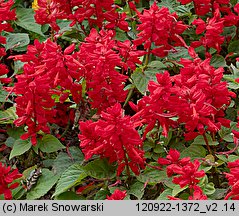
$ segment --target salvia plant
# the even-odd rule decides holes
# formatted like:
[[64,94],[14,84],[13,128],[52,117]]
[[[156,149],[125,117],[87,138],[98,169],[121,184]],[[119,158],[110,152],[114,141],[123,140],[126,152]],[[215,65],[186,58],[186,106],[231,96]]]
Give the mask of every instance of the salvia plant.
[[0,199],[111,200],[155,200],[204,200],[239,199],[239,126],[238,119],[239,99],[239,1],[234,0],[67,0],[0,0],[0,191]]

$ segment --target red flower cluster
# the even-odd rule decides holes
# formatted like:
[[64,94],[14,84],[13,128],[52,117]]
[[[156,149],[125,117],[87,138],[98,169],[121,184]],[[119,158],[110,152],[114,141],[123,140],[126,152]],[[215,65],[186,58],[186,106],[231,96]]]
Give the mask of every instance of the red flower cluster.
[[117,10],[117,5],[115,5],[113,0],[102,1],[100,0],[71,0],[67,1],[57,0],[38,0],[37,8],[36,6],[35,11],[35,18],[37,23],[42,24],[50,24],[54,31],[59,31],[59,26],[55,23],[59,19],[67,19],[72,20],[71,26],[72,24],[73,26],[76,22],[80,24],[85,20],[88,20],[90,26],[97,26],[100,28],[104,27],[110,29],[117,27],[125,31],[128,31],[128,24],[125,20],[126,16],[126,13],[119,13]]
[[109,196],[107,194],[107,200],[123,200],[126,196],[127,195],[126,191],[121,191],[118,189],[116,189],[113,194]]
[[12,199],[12,195],[11,190],[16,188],[17,186],[18,188],[19,183],[16,182],[12,184],[12,182],[16,179],[20,178],[23,175],[19,173],[17,169],[15,169],[11,171],[11,166],[7,167],[0,162],[0,194],[4,194],[4,198],[7,200],[8,200]]
[[[133,118],[137,121],[148,125],[145,131],[144,138],[148,132],[152,130],[156,123],[162,126],[164,135],[167,136],[168,127],[175,127],[175,125],[181,124],[185,125],[186,131],[185,137],[188,140],[194,139],[198,134],[203,134],[207,131],[216,132],[220,130],[221,126],[230,127],[230,120],[224,118],[225,114],[224,113],[225,107],[230,104],[231,97],[236,95],[227,89],[227,82],[222,82],[223,72],[223,68],[216,69],[210,65],[210,59],[203,60],[199,59],[191,47],[188,51],[195,60],[182,59],[180,63],[184,66],[180,70],[180,74],[170,77],[169,73],[157,74],[157,83],[153,81],[149,81],[148,89],[150,93],[149,96],[145,96],[139,101],[137,107],[131,104],[132,108],[138,113]],[[170,119],[174,116],[178,118],[177,120]]]
[[196,14],[201,15],[205,15],[212,10],[213,11],[214,9],[224,7],[224,5],[226,5],[230,3],[230,0],[177,0],[182,4],[187,4],[193,1]]
[[224,19],[222,18],[220,18],[220,14],[219,9],[217,9],[214,14],[214,16],[210,19],[207,20],[207,23],[206,23],[200,18],[196,19],[191,23],[197,26],[196,31],[197,34],[202,34],[203,32],[203,36],[200,39],[200,41],[196,41],[192,42],[191,46],[195,47],[204,46],[208,51],[208,48],[212,48],[216,49],[218,53],[219,53],[221,49],[221,45],[223,44],[224,40],[224,36],[221,36],[222,32],[223,34],[224,24]]
[[[78,54],[78,57],[84,67],[85,78],[87,82],[88,95],[91,101],[92,108],[98,108],[98,113],[103,110],[113,105],[117,102],[122,102],[126,99],[127,91],[124,91],[124,84],[127,80],[127,76],[121,74],[116,70],[116,66],[127,66],[128,64],[132,67],[139,61],[137,57],[126,57],[126,63],[123,63],[120,54],[116,52],[115,48],[117,49],[116,41],[114,39],[115,32],[110,30],[106,31],[101,30],[99,33],[94,29],[92,29],[90,35],[84,40],[87,41],[81,44],[80,50]],[[118,49],[122,50],[121,53],[124,54],[124,50],[119,47]],[[126,45],[129,50],[130,44]],[[119,44],[123,46],[123,43]]]
[[126,167],[130,168],[137,176],[140,172],[140,168],[144,168],[145,166],[144,152],[138,148],[142,147],[142,142],[138,133],[136,129],[135,131],[134,125],[129,116],[124,116],[123,111],[120,104],[116,103],[115,105],[107,109],[106,108],[106,112],[101,111],[101,119],[96,122],[92,122],[91,120],[84,122],[80,122],[80,128],[81,134],[79,135],[80,145],[87,161],[89,159],[94,155],[99,155],[104,158],[109,158],[109,163],[116,162],[118,165],[117,172],[118,177]]
[[144,49],[150,51],[152,43],[157,47],[153,49],[151,51],[154,55],[161,57],[165,57],[171,49],[176,46],[187,46],[183,40],[180,36],[184,31],[188,27],[181,22],[183,21],[177,21],[177,17],[176,13],[170,14],[168,8],[163,7],[159,8],[155,1],[149,10],[144,10],[143,14],[139,14],[139,19],[142,23],[138,25],[137,31],[138,30],[141,32],[137,36],[138,38],[134,40],[134,44],[139,45],[144,44]]
[[79,63],[69,54],[74,50],[74,46],[69,46],[63,53],[60,46],[49,40],[41,44],[35,39],[34,45],[30,45],[26,54],[22,55],[14,56],[14,60],[20,60],[27,63],[24,66],[24,73],[16,76],[18,81],[15,85],[13,89],[17,96],[16,100],[17,106],[17,114],[19,118],[15,122],[16,126],[20,126],[24,124],[28,126],[28,132],[20,137],[25,140],[30,137],[33,145],[37,144],[36,143],[37,132],[41,130],[46,133],[50,133],[50,130],[48,126],[48,122],[55,122],[54,117],[57,112],[52,109],[55,105],[55,100],[51,97],[54,95],[58,95],[61,103],[63,103],[67,98],[69,94],[67,91],[68,89],[72,95],[74,100],[78,103],[81,97],[81,87],[78,83],[81,74],[76,72],[79,71]]
[[[1,36],[1,32],[3,31],[10,32],[12,31],[12,27],[11,26],[8,22],[12,20],[15,20],[16,18],[15,10],[11,10],[12,5],[13,7],[14,1],[12,0],[7,1],[1,0],[0,1],[0,40],[0,44],[6,44],[6,38],[3,36]],[[4,75],[8,74],[8,70],[7,66],[1,63],[0,62],[0,78],[0,82],[4,83],[8,83],[11,82],[11,78],[7,78]],[[0,47],[0,58],[6,55],[5,49],[4,47]],[[5,77],[1,77],[2,76],[4,76]]]
[[[205,172],[202,170],[198,171],[200,164],[201,163],[197,160],[193,160],[195,161],[191,162],[189,156],[188,158],[184,158],[180,160],[180,154],[181,153],[176,150],[170,149],[170,150],[166,158],[159,158],[157,162],[161,165],[166,165],[167,167],[167,173],[168,177],[170,177],[175,174],[177,175],[173,177],[173,183],[178,184],[179,184],[181,188],[186,187],[184,186],[189,186],[189,188],[194,190],[193,197],[192,195],[191,199],[206,199],[207,197],[203,194],[201,188],[196,184],[198,184],[200,180],[199,179],[205,176]],[[168,197],[173,199],[175,199],[172,197]]]
[[236,161],[228,163],[228,168],[230,169],[230,173],[225,173],[226,177],[228,180],[231,187],[231,191],[226,195],[225,200],[229,199],[230,197],[233,200],[239,200],[239,160],[236,160]]

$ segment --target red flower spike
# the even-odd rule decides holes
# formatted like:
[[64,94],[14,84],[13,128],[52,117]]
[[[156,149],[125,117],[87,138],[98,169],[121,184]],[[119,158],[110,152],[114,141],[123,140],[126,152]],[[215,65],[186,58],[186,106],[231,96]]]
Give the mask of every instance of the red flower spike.
[[107,200],[122,200],[126,197],[127,193],[126,189],[125,191],[121,191],[118,189],[116,189],[113,194],[109,196],[107,194]]
[[156,2],[153,3],[149,10],[144,10],[143,14],[139,14],[139,18],[142,23],[138,25],[137,31],[138,30],[141,32],[137,35],[137,39],[133,40],[135,45],[139,45],[144,44],[145,50],[150,50],[152,43],[157,47],[150,51],[155,55],[159,57],[165,57],[168,53],[173,47],[172,44],[175,46],[185,46],[185,42],[183,40],[179,35],[183,33],[187,28],[181,21],[177,21],[177,17],[176,13],[170,14],[169,9],[164,7],[160,8],[157,6]]
[[230,169],[230,173],[224,173],[229,182],[230,187],[231,185],[231,190],[226,196],[224,199],[226,200],[230,198],[233,200],[239,200],[239,160],[237,160],[233,162],[228,162],[228,168]]
[[[13,30],[8,22],[12,20],[15,20],[16,18],[15,10],[11,10],[12,5],[13,7],[14,2],[13,0],[3,1],[5,0],[0,0],[0,40],[0,44],[6,44],[6,38],[3,36],[1,36],[1,31],[10,32]],[[7,84],[11,82],[11,78],[9,78],[1,77],[2,76],[7,74],[8,73],[8,69],[6,65],[0,63],[0,78],[0,83],[4,83]],[[0,48],[0,57],[4,56],[6,55],[5,48],[1,47]]]
[[[102,111],[118,102],[123,102],[127,95],[127,91],[124,91],[124,83],[126,82],[127,76],[121,74],[115,69],[116,67],[127,66],[124,62],[123,64],[120,54],[114,49],[117,47],[116,41],[114,40],[115,32],[110,30],[97,32],[96,29],[92,29],[89,36],[85,38],[85,42],[81,44],[80,50],[77,55],[85,69],[84,72],[84,76],[87,83],[88,96],[89,96],[91,104],[93,108],[97,108],[98,114]],[[128,60],[130,66],[140,61],[135,57],[127,57],[126,61]],[[123,53],[123,49],[119,48],[120,52]]]
[[118,177],[127,165],[137,176],[139,174],[141,167],[142,169],[145,167],[145,163],[144,152],[138,148],[142,146],[142,142],[138,133],[135,129],[132,121],[129,116],[124,116],[123,111],[120,104],[116,103],[115,105],[107,109],[106,112],[102,112],[100,120],[96,122],[88,121],[84,122],[80,122],[80,128],[81,134],[79,134],[80,144],[86,160],[91,158],[94,155],[101,155],[102,158],[109,158],[110,163],[114,162],[118,162],[118,168],[117,173]]
[[22,174],[19,173],[17,169],[13,169],[11,172],[11,166],[7,167],[0,162],[0,194],[3,194],[5,199],[8,200],[12,199],[12,195],[11,190],[16,188],[20,184],[16,183],[11,184],[14,180],[19,178],[22,177]]
[[193,186],[199,183],[199,178],[201,178],[205,176],[205,172],[203,170],[199,171],[198,170],[200,163],[198,160],[193,161],[195,162],[190,162],[186,165],[181,167],[177,165],[174,165],[173,168],[174,173],[179,175],[179,177],[174,177],[173,179],[173,183],[178,184],[179,184],[181,188],[185,187],[187,185]]
[[[37,134],[40,130],[46,133],[51,133],[47,123],[55,123],[55,116],[58,110],[54,110],[55,102],[51,95],[61,95],[60,102],[63,103],[69,95],[65,93],[66,90],[70,91],[74,101],[78,104],[81,98],[81,87],[78,83],[82,75],[80,71],[78,62],[74,57],[74,53],[68,56],[67,53],[71,53],[75,50],[73,45],[67,48],[64,53],[59,45],[49,40],[41,44],[39,41],[35,40],[33,45],[28,46],[28,49],[26,54],[14,56],[14,60],[19,60],[26,63],[23,68],[23,74],[16,76],[17,82],[12,90],[17,95],[16,102],[17,104],[16,111],[19,118],[14,122],[17,127],[25,124],[28,126],[27,133],[21,136],[22,139],[26,139],[31,138],[32,145],[36,145],[37,139]],[[57,86],[61,86],[60,89],[55,90]]]

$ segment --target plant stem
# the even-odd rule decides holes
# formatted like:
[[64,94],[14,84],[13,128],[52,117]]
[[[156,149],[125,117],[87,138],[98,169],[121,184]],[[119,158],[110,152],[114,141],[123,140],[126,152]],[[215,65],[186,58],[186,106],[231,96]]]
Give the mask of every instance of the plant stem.
[[204,132],[203,137],[205,142],[208,150],[211,155],[212,153],[212,152],[209,145],[208,140]]
[[145,59],[145,65],[144,63],[145,67],[146,68],[149,62],[150,56],[150,52],[151,48],[150,50],[151,45],[148,49]]

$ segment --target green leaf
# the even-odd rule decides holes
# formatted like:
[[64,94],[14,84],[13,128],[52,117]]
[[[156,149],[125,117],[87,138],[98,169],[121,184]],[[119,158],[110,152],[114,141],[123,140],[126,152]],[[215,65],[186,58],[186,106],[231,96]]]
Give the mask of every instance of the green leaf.
[[20,51],[26,51],[26,48],[30,41],[28,34],[24,33],[8,33],[5,35],[6,39],[6,44],[5,46],[6,50],[13,49],[11,50],[19,51],[20,48]]
[[26,191],[21,185],[21,183],[18,187],[12,190],[12,195],[15,200],[21,199],[26,193]]
[[16,113],[16,109],[15,107],[11,107],[3,111],[0,111],[0,124],[12,124],[15,119],[16,121],[17,117]]
[[76,192],[71,191],[67,191],[63,193],[56,197],[55,196],[55,200],[85,200],[85,197],[84,196],[80,196],[75,193]]
[[109,163],[107,159],[97,159],[93,161],[88,163],[87,165],[83,167],[83,170],[90,176],[97,179],[103,179],[114,178],[116,174],[115,167],[114,167],[111,165]]
[[172,189],[168,188],[169,189],[164,190],[157,199],[158,200],[168,200],[168,196],[172,196]]
[[79,163],[79,164],[84,160],[84,156],[78,147],[74,146],[70,147],[69,150],[70,156],[69,154],[64,152],[60,152],[57,157],[54,161],[53,163],[53,167],[54,171],[58,174],[61,174],[72,165],[75,163]]
[[12,148],[9,159],[10,161],[13,157],[21,155],[28,151],[31,147],[32,146],[31,142],[27,141],[29,140],[23,140],[19,139],[15,141],[13,146],[13,150]]
[[60,141],[55,137],[52,135],[48,134],[44,136],[43,136],[42,140],[40,142],[39,149],[43,152],[49,153],[58,151],[59,150],[66,148],[64,147],[66,146],[62,145]]
[[11,147],[9,148],[13,148],[13,146],[16,140],[14,138],[10,137],[9,136],[5,142],[6,146]]
[[[147,68],[143,73],[142,68],[137,68],[131,76],[133,83],[138,90],[143,94],[145,94],[146,91],[148,86],[149,81],[152,80],[156,81],[156,74],[158,73],[162,73],[163,70],[160,71],[160,66],[162,66],[162,64],[158,64],[158,68],[152,67]],[[155,62],[154,67],[156,64]],[[164,67],[165,69],[165,66]]]
[[142,69],[138,68],[134,71],[134,72],[131,77],[132,79],[134,84],[139,91],[143,94],[145,94],[148,84],[148,80],[149,81],[146,76],[142,71]]
[[138,181],[139,181],[143,183],[147,182],[150,185],[154,185],[158,183],[166,181],[168,178],[165,170],[159,170],[150,168],[146,168],[143,173],[142,173],[138,176],[136,177]]
[[203,190],[204,194],[209,195],[213,195],[211,194],[215,193],[215,189],[214,184],[213,182],[210,182],[206,184],[203,188]]
[[206,156],[206,152],[205,148],[199,145],[197,145],[191,144],[190,146],[181,152],[181,158],[188,157],[189,157],[193,160],[199,158],[204,158]]
[[105,200],[107,197],[107,195],[111,195],[109,191],[109,190],[102,189],[100,190],[95,194],[94,199],[95,200]]
[[0,85],[0,102],[10,102],[11,104],[11,102],[8,98],[6,101],[7,95],[8,97],[8,92],[5,91],[2,87],[1,82]]
[[[195,138],[193,143],[191,144],[196,145],[206,145],[206,143],[202,135],[200,135]],[[214,146],[219,144],[219,142],[217,141],[213,141],[211,136],[207,134],[206,133],[206,137],[208,141],[209,146]]]
[[213,55],[210,62],[211,65],[216,68],[223,67],[227,67],[226,61],[225,60],[223,56],[216,54],[217,55]]
[[223,126],[222,126],[218,133],[221,138],[227,142],[233,142],[233,135],[231,129],[232,128],[227,128]]
[[216,188],[214,193],[208,196],[208,198],[210,198],[212,200],[220,200],[224,198],[225,198],[226,195],[228,191],[228,188],[224,189],[220,188]]
[[136,182],[132,185],[131,186],[130,188],[127,192],[127,194],[129,194],[133,195],[139,199],[139,200],[143,197],[144,193],[144,183],[140,182]]
[[239,40],[234,41],[230,42],[230,43],[228,47],[228,53],[238,53],[239,51]]
[[30,200],[34,200],[39,198],[43,196],[52,188],[55,183],[56,185],[57,180],[59,179],[59,175],[54,175],[50,170],[46,169],[42,169],[42,174],[37,181],[37,182],[36,186],[33,186],[31,190],[27,193],[27,199]]
[[16,11],[17,16],[17,20],[15,22],[17,25],[29,31],[31,31],[38,34],[42,36],[44,36],[44,35],[41,30],[41,25],[40,25],[35,22],[34,15],[35,14],[33,9],[31,8],[17,8]]
[[128,39],[127,35],[126,34],[123,30],[119,29],[117,29],[115,39],[119,41],[124,41]]
[[175,185],[172,191],[172,196],[176,197],[174,196],[176,196],[181,192],[188,188],[188,186],[186,186],[182,188],[181,189],[180,185]]
[[20,139],[20,137],[24,132],[24,131],[23,127],[10,127],[7,129],[7,133],[9,136],[10,137],[14,138],[15,140]]
[[74,164],[71,166],[66,170],[64,172],[61,176],[56,186],[55,192],[52,197],[57,196],[66,191],[72,187],[76,186],[76,185],[80,184],[80,183],[87,175],[82,168],[82,166],[78,164]]
[[188,49],[187,49],[183,47],[174,47],[174,50],[169,52],[168,56],[166,57],[171,60],[180,61],[181,58],[191,59],[190,55],[188,53]]

